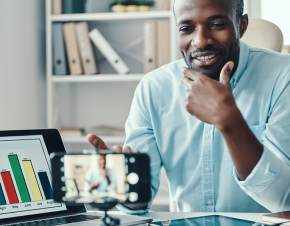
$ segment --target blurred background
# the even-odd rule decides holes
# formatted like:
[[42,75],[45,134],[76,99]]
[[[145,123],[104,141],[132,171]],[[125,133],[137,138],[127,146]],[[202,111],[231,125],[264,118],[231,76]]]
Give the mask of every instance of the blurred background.
[[[95,8],[84,7],[83,12],[65,12],[55,12],[52,4],[57,4],[58,1],[50,0],[0,0],[0,107],[0,130],[31,129],[53,127],[61,130],[67,152],[76,152],[92,148],[85,139],[86,132],[94,132],[102,137],[109,146],[116,144],[122,145],[125,139],[124,125],[128,115],[135,88],[144,74],[149,70],[143,61],[147,56],[146,50],[149,44],[143,41],[148,37],[145,31],[145,21],[155,21],[158,28],[158,21],[167,21],[167,30],[165,29],[168,47],[161,49],[167,58],[167,62],[180,58],[176,42],[174,20],[171,10],[173,1],[168,1],[168,7],[163,0],[156,0],[154,6],[147,12],[130,12],[118,14],[114,13],[108,5],[112,1],[98,0],[87,0],[86,4],[96,4]],[[121,57],[130,70],[130,75],[119,75],[102,53],[93,43],[92,47],[98,72],[91,74],[80,73],[79,75],[65,74],[56,74],[54,66],[54,24],[59,23],[80,22],[86,21],[90,31],[97,27],[105,38]],[[245,12],[252,18],[259,18],[267,20],[279,26],[284,36],[284,43],[282,52],[288,54],[290,45],[290,28],[288,24],[290,17],[288,11],[290,7],[290,0],[245,0]],[[165,172],[162,171],[161,185],[157,197],[154,201],[152,210],[161,211],[169,211],[169,191]],[[79,0],[63,0],[69,3]],[[161,42],[157,38],[156,45]],[[155,68],[159,65],[156,60]]]

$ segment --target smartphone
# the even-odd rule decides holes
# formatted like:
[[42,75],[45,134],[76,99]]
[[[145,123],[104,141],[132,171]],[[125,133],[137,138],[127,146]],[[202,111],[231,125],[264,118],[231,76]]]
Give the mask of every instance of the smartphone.
[[148,154],[136,153],[123,153],[103,152],[100,154],[75,154],[51,153],[53,197],[56,202],[64,202],[68,204],[76,204],[93,203],[97,204],[110,203],[148,203],[151,199],[150,176],[150,162]]

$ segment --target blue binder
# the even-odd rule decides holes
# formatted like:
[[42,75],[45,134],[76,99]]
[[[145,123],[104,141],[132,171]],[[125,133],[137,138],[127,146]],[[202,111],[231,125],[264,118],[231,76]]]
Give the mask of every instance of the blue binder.
[[53,45],[53,75],[69,75],[68,70],[67,60],[66,57],[64,41],[62,25],[62,23],[53,23],[52,27]]

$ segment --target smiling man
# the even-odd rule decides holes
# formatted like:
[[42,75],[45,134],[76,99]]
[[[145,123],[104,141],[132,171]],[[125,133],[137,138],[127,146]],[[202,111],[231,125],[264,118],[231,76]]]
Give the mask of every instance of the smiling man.
[[[164,166],[168,176],[173,200],[179,211],[202,212],[259,212],[290,210],[290,108],[290,74],[290,57],[263,49],[253,48],[239,40],[247,30],[248,16],[243,14],[243,0],[175,0],[174,9],[178,35],[178,44],[184,59],[166,65],[146,75],[137,87],[126,126],[126,150],[139,150],[150,155],[151,161],[152,200],[157,193],[159,185],[160,169]],[[141,209],[120,207],[125,212],[134,214],[146,211],[151,207],[151,203]],[[88,135],[91,143],[98,138],[94,135]]]

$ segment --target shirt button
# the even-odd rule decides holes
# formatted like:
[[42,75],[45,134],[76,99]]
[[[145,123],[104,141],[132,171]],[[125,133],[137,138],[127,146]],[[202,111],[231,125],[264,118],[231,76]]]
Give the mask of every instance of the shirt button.
[[205,172],[209,172],[210,170],[211,169],[207,167],[206,169],[205,167]]
[[206,134],[206,138],[209,138],[207,139],[211,138],[211,135],[210,134]]
[[212,205],[212,202],[210,201],[207,202],[208,205]]

